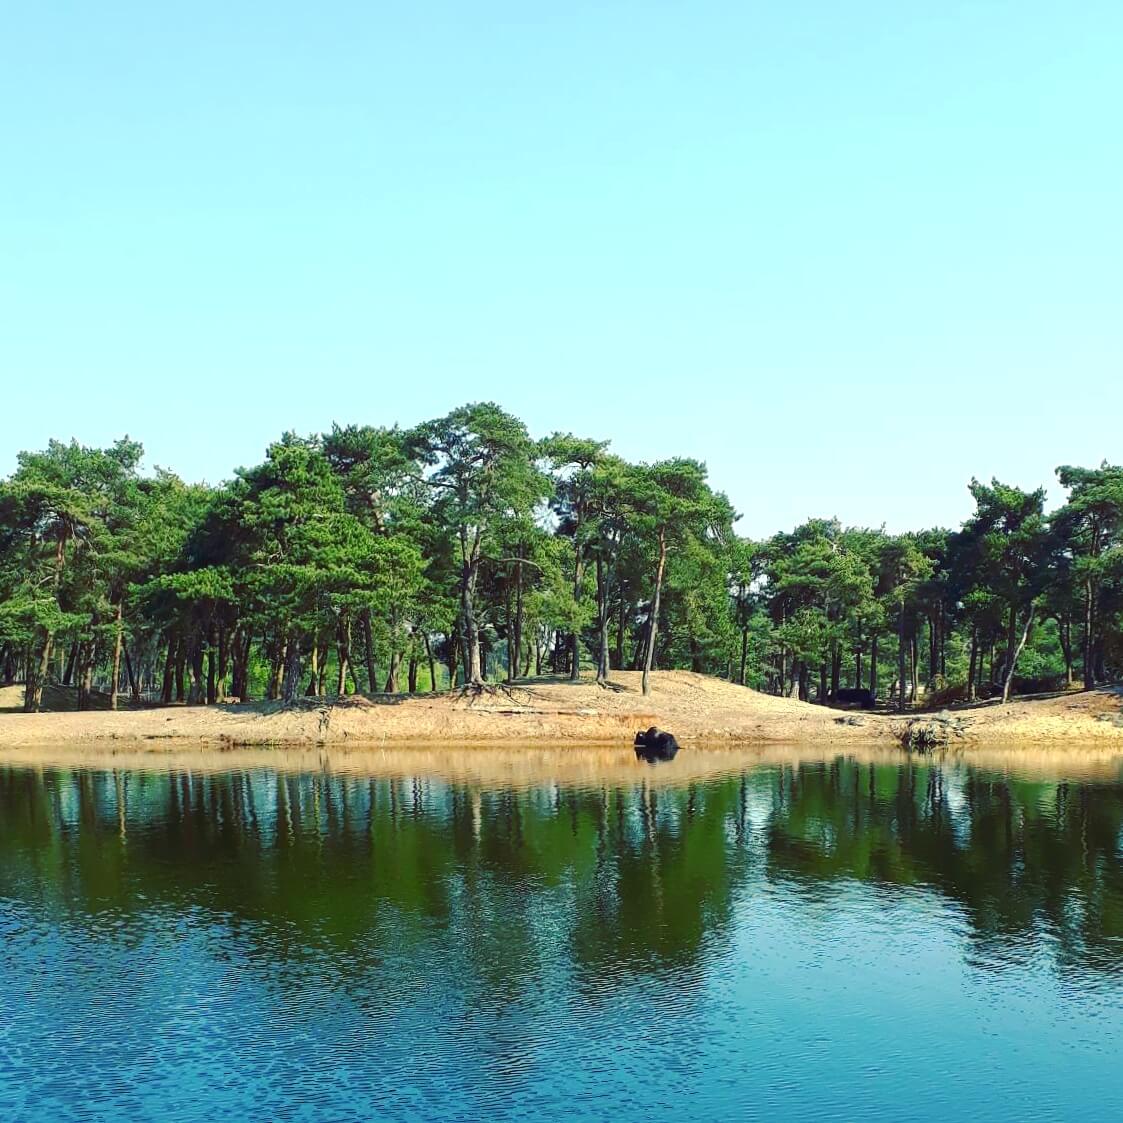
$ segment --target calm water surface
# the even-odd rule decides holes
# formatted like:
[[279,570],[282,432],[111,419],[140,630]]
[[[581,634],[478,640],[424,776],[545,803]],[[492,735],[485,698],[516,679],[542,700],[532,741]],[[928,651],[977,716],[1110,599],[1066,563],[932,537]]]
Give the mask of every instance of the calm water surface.
[[602,782],[502,784],[451,778],[250,770],[215,772],[0,768],[0,1120],[349,1120],[1071,1119],[1106,1120],[1123,1114],[1123,778],[1076,782],[907,763],[869,765],[843,758],[676,780],[674,771],[617,768]]

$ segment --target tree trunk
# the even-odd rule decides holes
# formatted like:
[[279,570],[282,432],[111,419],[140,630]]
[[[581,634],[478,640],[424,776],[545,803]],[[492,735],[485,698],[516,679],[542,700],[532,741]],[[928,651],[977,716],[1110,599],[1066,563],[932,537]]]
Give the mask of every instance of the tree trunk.
[[1014,652],[1017,640],[1017,610],[1015,605],[1011,605],[1008,617],[1006,642],[1004,660],[1002,671],[1003,683],[1009,678],[1014,658]]
[[43,690],[48,673],[53,642],[53,633],[43,628],[41,646],[37,659],[30,651],[27,660],[24,699],[24,711],[30,713],[38,713],[41,707]]
[[227,628],[225,623],[220,621],[218,628],[218,666],[216,699],[226,699],[226,687],[229,670],[230,657],[229,653],[230,639]]
[[1025,624],[1020,639],[1012,652],[1003,687],[1002,703],[1006,704],[1009,700],[1013,680],[1017,662],[1028,640],[1035,618],[1035,607],[1032,601],[1029,607]]
[[741,628],[741,645],[740,654],[739,683],[743,686],[747,686],[747,669],[748,637],[749,631],[747,625]]
[[384,693],[391,694],[396,694],[398,691],[398,676],[401,658],[401,653],[396,649],[391,651],[387,678],[384,687]]
[[348,671],[350,664],[351,630],[350,618],[347,613],[341,612],[337,624],[337,649],[338,669],[336,694],[341,697],[345,694]]
[[288,656],[288,641],[282,641],[279,648],[275,649],[274,659],[271,666],[269,682],[267,690],[267,699],[271,701],[280,698],[283,678]]
[[197,633],[192,636],[188,661],[189,681],[189,689],[187,703],[191,705],[197,705],[203,703],[205,696],[205,688],[203,672],[203,661],[204,655],[202,637]]
[[1058,635],[1065,666],[1065,681],[1066,687],[1071,687],[1073,680],[1073,659],[1071,643],[1070,618],[1066,615],[1063,619],[1059,614],[1055,618],[1058,625]]
[[521,657],[523,649],[524,604],[522,562],[518,561],[515,567],[515,611],[513,627],[514,631],[514,653],[516,664],[514,673],[518,675],[518,662]]
[[481,660],[479,627],[474,608],[474,594],[477,582],[479,562],[479,533],[470,547],[462,538],[463,555],[460,598],[461,618],[465,651],[465,686],[483,686],[484,679]]
[[609,624],[608,620],[609,604],[607,568],[599,551],[596,561],[598,631],[599,636],[596,681],[603,686],[608,681],[609,663]]
[[513,683],[516,673],[517,654],[514,644],[514,633],[513,616],[511,604],[511,591],[508,583],[504,591],[504,610],[506,626],[506,680],[508,684]]
[[310,655],[310,675],[308,684],[305,690],[305,696],[315,696],[318,692],[319,648],[317,640],[315,636],[313,636]]
[[114,711],[118,708],[119,683],[123,642],[123,600],[119,600],[116,609],[115,620],[114,643],[111,674],[109,708]]
[[620,602],[618,609],[617,626],[614,656],[614,669],[623,669],[624,661],[623,657],[626,616],[626,606],[621,588]]
[[367,676],[368,691],[371,695],[377,692],[377,680],[373,642],[373,635],[370,612],[369,610],[364,610],[362,616],[362,626]]
[[135,673],[133,663],[127,645],[123,649],[126,676],[129,684],[132,701],[134,705],[139,705],[141,701],[141,695],[139,683]]
[[422,634],[430,676],[430,692],[436,692],[438,688],[436,672],[436,663],[433,655],[430,638],[427,630],[423,630]]
[[911,677],[910,700],[914,705],[917,702],[919,681],[918,666],[919,646],[917,628],[913,632],[911,639]]
[[[575,567],[573,591],[575,605],[579,605],[584,574],[584,551],[577,539],[580,529],[579,522],[575,534]],[[575,629],[570,638],[570,666],[569,671],[571,681],[578,681],[580,677],[580,641],[578,633]]]
[[175,641],[173,636],[169,633],[167,637],[167,647],[165,657],[161,687],[161,694],[160,698],[161,704],[166,705],[171,703],[174,684],[175,658]]
[[646,647],[641,684],[641,691],[644,696],[648,695],[650,690],[649,681],[654,655],[662,588],[666,559],[666,535],[664,527],[659,529],[659,549],[654,591],[649,621]]
[[454,635],[449,635],[447,645],[447,664],[449,672],[449,683],[448,687],[449,691],[455,690],[456,686],[458,659],[458,644]]
[[206,701],[208,705],[214,705],[218,698],[217,680],[217,663],[214,630],[213,626],[208,629],[206,657],[207,670],[206,685]]
[[62,678],[62,685],[68,687],[72,685],[74,679],[74,675],[78,651],[78,644],[75,640],[70,646],[66,663]]
[[[285,646],[284,667],[281,688],[281,699],[286,706],[292,705],[296,699],[301,678],[301,643],[294,635]],[[315,642],[311,650],[316,651]]]
[[92,687],[93,669],[95,658],[95,647],[93,642],[81,644],[79,660],[79,679],[77,705],[77,710],[84,711],[92,709]]
[[175,701],[180,704],[186,701],[186,679],[187,645],[181,633],[177,638],[175,672]]
[[898,712],[904,712],[906,705],[905,691],[906,665],[906,644],[905,611],[903,596],[900,605],[898,633],[898,684],[897,688],[898,696]]
[[1083,664],[1083,689],[1092,690],[1096,684],[1096,678],[1094,662],[1095,600],[1095,589],[1094,582],[1090,576],[1086,581],[1085,588],[1085,606],[1082,660]]
[[318,656],[318,667],[316,679],[317,687],[317,696],[323,697],[326,693],[326,679],[328,667],[328,660],[330,649],[330,639],[326,636],[319,645]]
[[973,701],[976,696],[976,680],[978,656],[978,627],[974,626],[971,633],[971,639],[966,697],[967,701]]
[[416,694],[418,686],[418,661],[417,656],[411,653],[408,662],[407,676],[408,690],[410,694]]
[[252,633],[248,629],[243,639],[240,630],[236,632],[232,642],[233,650],[233,669],[232,696],[242,702],[248,701],[249,693],[248,677],[249,673],[249,661],[252,648]]
[[871,647],[869,665],[869,689],[871,697],[876,700],[878,693],[879,686],[878,675],[878,666],[879,642],[876,634],[871,637],[870,643]]

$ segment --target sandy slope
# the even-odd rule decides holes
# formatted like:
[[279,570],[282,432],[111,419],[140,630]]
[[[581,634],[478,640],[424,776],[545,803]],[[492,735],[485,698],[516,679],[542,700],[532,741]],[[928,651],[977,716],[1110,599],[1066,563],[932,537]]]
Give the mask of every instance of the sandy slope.
[[[669,729],[685,742],[814,743],[828,745],[895,745],[902,729],[902,720],[891,715],[845,712],[757,693],[720,680],[678,670],[653,674],[653,693],[643,698],[637,673],[615,672],[610,690],[586,680],[578,684],[544,679],[468,698],[459,694],[358,698],[310,703],[291,709],[268,703],[187,708],[182,706],[117,712],[0,713],[0,745],[42,745],[115,741],[201,742],[224,745],[301,745],[351,742],[368,744],[536,742],[630,743],[635,730],[654,724]],[[954,711],[961,722],[953,744],[1002,746],[1078,742],[1123,751],[1123,692],[1108,690]],[[19,687],[0,690],[0,709],[15,709],[21,700]]]

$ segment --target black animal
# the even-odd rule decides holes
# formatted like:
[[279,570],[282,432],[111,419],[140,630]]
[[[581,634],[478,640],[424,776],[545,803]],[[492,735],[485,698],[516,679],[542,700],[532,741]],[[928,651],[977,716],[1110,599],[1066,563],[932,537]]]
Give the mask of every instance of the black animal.
[[679,750],[679,746],[674,736],[653,726],[647,730],[637,732],[635,739],[634,746],[637,759],[642,759],[650,763],[673,760]]
[[857,704],[864,709],[873,709],[875,705],[875,699],[870,690],[861,688],[839,688],[833,700],[840,703]]

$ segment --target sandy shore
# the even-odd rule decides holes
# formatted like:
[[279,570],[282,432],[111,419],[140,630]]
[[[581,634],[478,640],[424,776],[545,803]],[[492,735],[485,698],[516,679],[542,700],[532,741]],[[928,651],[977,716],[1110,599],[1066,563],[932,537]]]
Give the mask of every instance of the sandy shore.
[[[684,744],[792,745],[892,747],[899,745],[907,719],[895,715],[838,710],[758,693],[727,682],[679,670],[653,674],[653,692],[646,698],[640,693],[638,673],[616,672],[608,689],[583,681],[538,680],[472,697],[454,694],[318,700],[287,709],[276,703],[83,712],[19,713],[19,687],[0,689],[0,741],[0,746],[41,746],[119,742],[231,746],[390,745],[509,745],[557,747],[560,742],[628,746],[636,730],[653,724],[672,731]],[[1123,753],[1123,689],[1107,688],[1085,693],[951,710],[955,725],[950,748],[1078,745]]]
[[[575,744],[552,748],[514,745],[461,747],[418,744],[378,747],[355,744],[294,747],[222,747],[211,745],[123,741],[57,745],[0,746],[0,766],[49,770],[74,768],[151,773],[185,772],[198,776],[265,769],[286,774],[326,773],[356,779],[421,779],[478,786],[523,789],[553,784],[571,787],[596,787],[642,783],[656,788],[711,781],[763,767],[792,769],[827,764],[841,757],[863,766],[898,766],[909,757],[898,747],[798,745],[696,745],[679,754],[673,762],[652,766],[636,759],[630,748]],[[959,764],[1021,779],[1082,782],[1120,782],[1123,778],[1123,749],[1102,743],[1083,743],[1077,746],[997,749],[983,746],[940,751],[914,760],[946,767]]]

